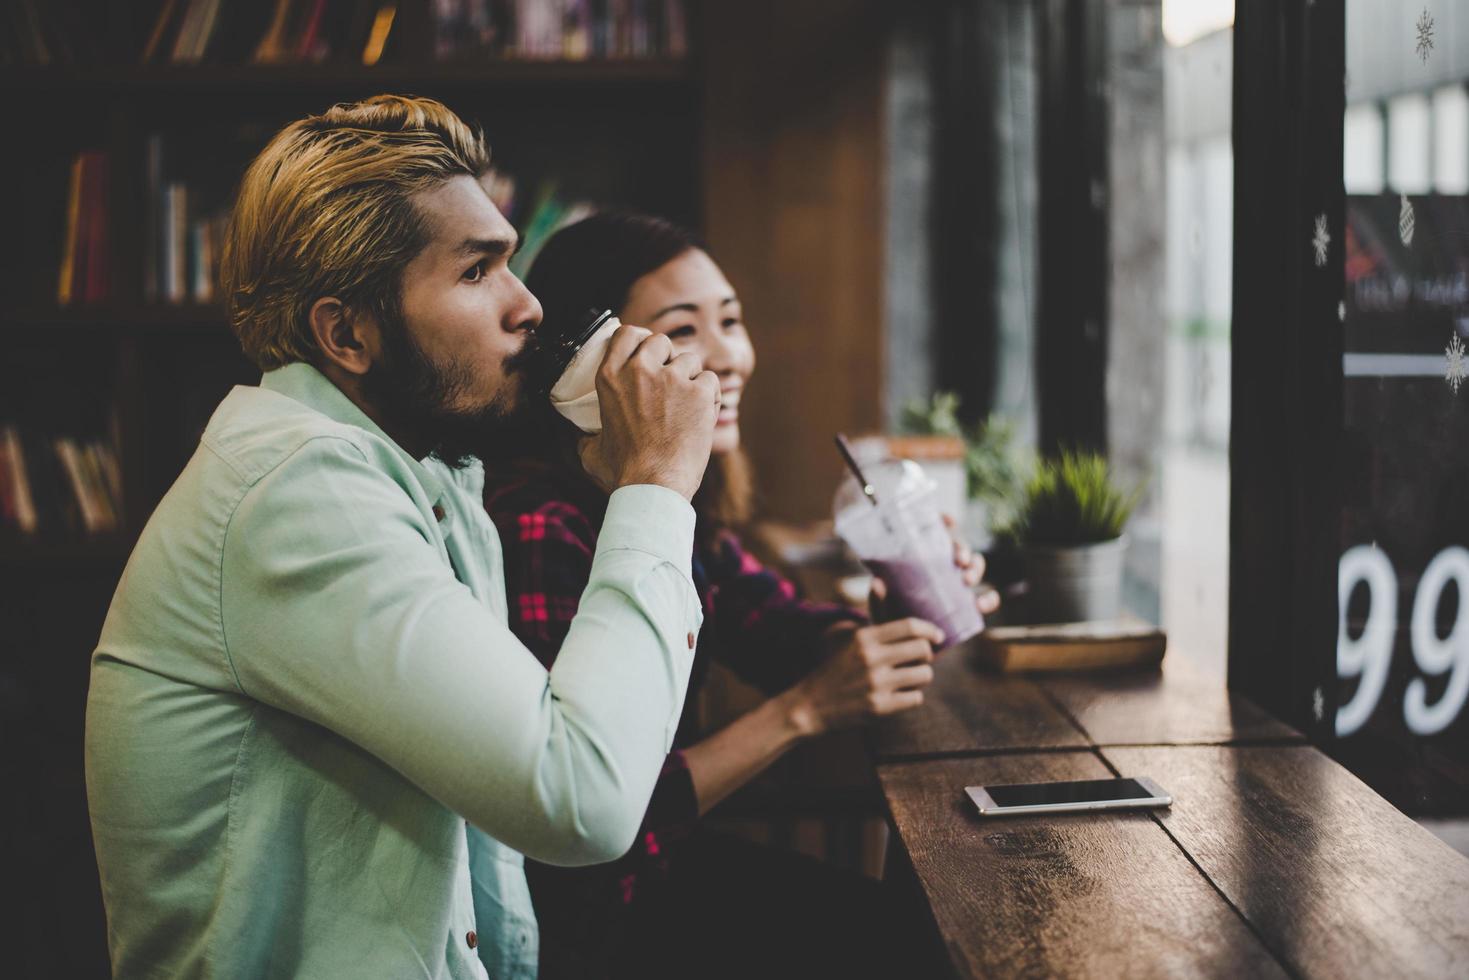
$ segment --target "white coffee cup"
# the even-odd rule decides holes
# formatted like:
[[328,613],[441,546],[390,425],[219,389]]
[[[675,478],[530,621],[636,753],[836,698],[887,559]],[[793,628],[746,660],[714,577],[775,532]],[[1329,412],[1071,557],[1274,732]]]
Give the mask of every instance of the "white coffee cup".
[[601,365],[611,338],[622,323],[609,311],[601,314],[592,321],[583,335],[584,339],[574,340],[567,346],[572,349],[571,358],[550,391],[550,400],[554,409],[584,432],[590,434],[600,433],[602,426],[596,383],[597,372]]

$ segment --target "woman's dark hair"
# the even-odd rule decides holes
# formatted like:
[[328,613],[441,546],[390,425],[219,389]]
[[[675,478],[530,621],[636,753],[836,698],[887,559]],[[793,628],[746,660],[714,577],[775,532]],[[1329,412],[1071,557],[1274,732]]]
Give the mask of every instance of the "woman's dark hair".
[[[543,320],[536,333],[542,347],[554,345],[590,310],[622,312],[634,283],[692,249],[709,251],[693,232],[656,216],[621,210],[600,212],[555,232],[536,255],[524,283],[542,304]],[[738,525],[748,520],[752,494],[749,464],[741,448],[732,453],[713,457],[693,506],[706,523],[721,526]]]
[[556,343],[588,309],[622,311],[634,282],[688,251],[707,248],[690,232],[661,218],[625,211],[600,212],[555,232],[536,256],[524,283],[542,304],[544,316],[538,334],[544,344]]

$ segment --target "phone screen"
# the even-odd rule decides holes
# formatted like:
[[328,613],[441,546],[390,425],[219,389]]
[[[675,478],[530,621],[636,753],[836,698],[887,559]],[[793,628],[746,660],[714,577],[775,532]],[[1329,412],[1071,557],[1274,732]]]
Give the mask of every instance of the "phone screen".
[[1012,807],[1112,801],[1153,798],[1153,794],[1131,778],[1110,779],[1032,784],[990,785],[983,788],[999,807]]

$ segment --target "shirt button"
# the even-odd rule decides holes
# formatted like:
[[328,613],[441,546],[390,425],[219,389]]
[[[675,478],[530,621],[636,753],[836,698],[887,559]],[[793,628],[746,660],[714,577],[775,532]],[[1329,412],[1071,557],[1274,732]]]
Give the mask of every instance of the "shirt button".
[[694,650],[696,639],[694,632],[689,632],[687,635],[687,643],[689,650]]
[[432,512],[437,522],[442,522],[445,518],[446,514],[442,506],[435,504],[432,509]]
[[468,948],[473,949],[477,948],[477,933],[471,929],[466,936],[466,941]]

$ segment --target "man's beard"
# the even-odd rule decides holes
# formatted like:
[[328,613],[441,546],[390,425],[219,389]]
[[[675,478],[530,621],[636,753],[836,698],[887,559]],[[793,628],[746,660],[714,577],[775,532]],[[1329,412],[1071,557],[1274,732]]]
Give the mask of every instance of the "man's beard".
[[411,336],[401,318],[395,323],[386,323],[382,329],[385,358],[373,364],[363,379],[364,393],[372,404],[427,448],[428,454],[459,470],[477,459],[497,458],[516,451],[528,441],[536,414],[528,374],[541,355],[534,334],[529,331],[523,348],[505,360],[503,367],[504,388],[482,407],[461,410],[451,407],[476,386],[470,367],[456,358],[443,365],[433,362]]

